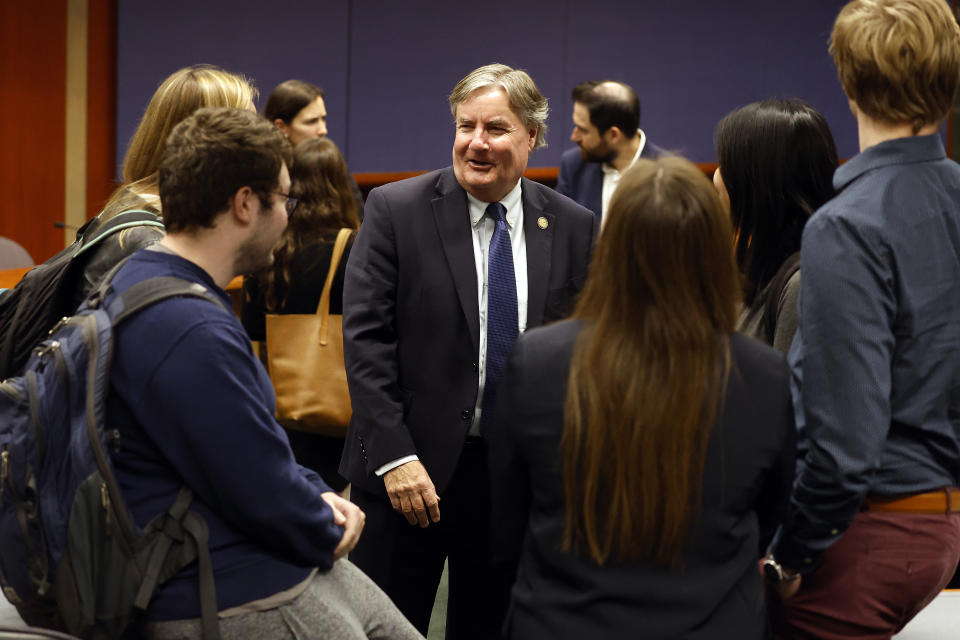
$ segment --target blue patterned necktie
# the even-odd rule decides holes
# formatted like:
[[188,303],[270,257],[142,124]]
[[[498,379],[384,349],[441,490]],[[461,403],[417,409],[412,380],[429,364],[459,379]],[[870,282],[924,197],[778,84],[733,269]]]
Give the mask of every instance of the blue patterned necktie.
[[511,241],[505,218],[506,209],[500,202],[488,204],[485,214],[495,221],[495,228],[489,244],[487,278],[486,355],[486,370],[480,429],[482,434],[485,425],[493,418],[498,380],[518,334],[518,304]]

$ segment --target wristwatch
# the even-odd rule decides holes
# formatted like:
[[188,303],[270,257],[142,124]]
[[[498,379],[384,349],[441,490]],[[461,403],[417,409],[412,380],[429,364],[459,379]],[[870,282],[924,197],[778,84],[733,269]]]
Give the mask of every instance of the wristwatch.
[[772,585],[776,585],[782,582],[792,581],[800,576],[800,574],[784,567],[778,563],[771,553],[764,560],[762,565],[765,579]]

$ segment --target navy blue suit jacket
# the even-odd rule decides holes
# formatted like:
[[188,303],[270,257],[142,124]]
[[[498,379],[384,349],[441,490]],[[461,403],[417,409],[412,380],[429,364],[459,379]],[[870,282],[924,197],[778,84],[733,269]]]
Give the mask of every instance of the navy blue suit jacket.
[[[384,464],[416,453],[441,495],[452,476],[471,423],[478,393],[479,321],[478,287],[467,196],[451,167],[373,189],[366,200],[364,219],[346,266],[343,321],[344,353],[353,410],[340,467],[341,475],[368,492],[385,495],[383,481],[373,473]],[[527,254],[528,304],[528,329],[567,316],[585,280],[597,226],[591,212],[542,185],[522,178],[523,221]]]
[[[602,209],[602,194],[603,174],[601,163],[583,161],[579,148],[575,147],[564,152],[561,159],[556,191],[569,197],[593,212],[599,223]],[[664,153],[662,149],[651,143],[648,138],[641,153],[641,157],[653,159]]]

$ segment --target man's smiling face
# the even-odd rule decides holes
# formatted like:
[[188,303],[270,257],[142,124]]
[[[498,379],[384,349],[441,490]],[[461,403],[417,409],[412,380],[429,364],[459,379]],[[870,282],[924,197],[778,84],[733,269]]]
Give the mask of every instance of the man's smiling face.
[[500,86],[492,85],[475,91],[456,108],[456,133],[453,148],[453,168],[458,181],[467,192],[485,202],[494,202],[500,200],[514,187],[526,168],[529,155],[533,148],[536,139],[537,129],[526,127],[520,118],[511,108],[506,94]]

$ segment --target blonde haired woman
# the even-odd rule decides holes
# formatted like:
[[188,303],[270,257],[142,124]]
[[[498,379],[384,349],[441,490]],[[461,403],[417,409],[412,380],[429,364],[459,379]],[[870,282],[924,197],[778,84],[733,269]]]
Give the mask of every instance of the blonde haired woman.
[[[88,234],[120,213],[135,209],[154,213],[158,223],[161,208],[157,185],[157,171],[169,134],[176,125],[201,107],[232,107],[255,110],[253,101],[258,93],[246,78],[211,65],[199,65],[183,68],[173,73],[162,82],[152,97],[129,144],[123,167],[123,182],[112,194],[100,214],[83,229]],[[151,244],[163,236],[162,227],[147,224],[127,228],[109,237],[90,256],[84,271],[84,279],[75,295],[77,305],[90,293],[112,266],[141,247]]]
[[518,565],[507,624],[508,638],[764,638],[764,593],[757,563],[785,509],[793,475],[794,440],[788,371],[782,357],[766,345],[735,333],[741,293],[729,217],[710,181],[693,164],[677,157],[640,161],[626,173],[612,198],[588,277],[572,319],[525,333],[518,339],[502,382],[496,417],[489,433],[495,553],[498,561]]

